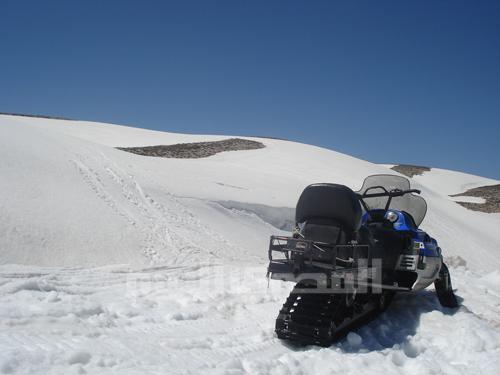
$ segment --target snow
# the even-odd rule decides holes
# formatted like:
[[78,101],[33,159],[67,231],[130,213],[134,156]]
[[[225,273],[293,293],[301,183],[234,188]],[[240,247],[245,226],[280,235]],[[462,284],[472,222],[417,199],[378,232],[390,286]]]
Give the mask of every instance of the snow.
[[290,374],[372,373],[497,374],[500,370],[500,269],[498,232],[500,215],[470,211],[452,201],[447,195],[498,182],[455,172],[434,169],[412,179],[429,203],[429,213],[422,226],[438,239],[447,258],[462,306],[456,311],[441,308],[432,291],[398,295],[386,313],[329,348],[287,346],[273,335],[274,319],[293,285],[273,280],[269,285],[265,276],[269,234],[286,234],[298,195],[306,185],[315,182],[339,182],[358,189],[366,175],[387,172],[387,168],[319,147],[272,139],[253,138],[267,145],[265,149],[222,153],[203,159],[165,159],[144,157],[116,150],[114,146],[137,146],[226,139],[230,136],[181,135],[99,123],[0,116],[0,373],[27,374],[146,374]]
[[458,194],[477,187],[498,184],[498,181],[491,179],[456,171],[447,170],[436,168],[431,168],[431,170],[420,175],[414,176],[414,180],[429,188],[440,192],[444,195]]
[[[70,269],[38,268],[43,275],[33,276],[31,267],[10,266],[0,268],[2,288],[0,363],[18,373],[77,373],[82,367],[89,373],[119,373],[132,374],[155,373],[234,373],[238,374],[325,373],[349,373],[362,371],[391,374],[410,373],[473,373],[496,374],[500,366],[500,334],[498,323],[500,305],[499,272],[482,276],[461,268],[453,270],[455,283],[464,305],[456,312],[441,308],[432,292],[398,295],[388,311],[338,344],[326,349],[317,347],[295,348],[282,343],[273,336],[274,317],[290,290],[285,283],[272,282],[268,290],[262,267],[232,267],[213,265],[131,271],[117,268]],[[41,286],[37,290],[33,286],[33,281]]]
[[[432,167],[430,171],[426,171],[419,175],[416,175],[411,179],[418,182],[428,188],[439,192],[444,195],[450,195],[462,193],[467,190],[482,186],[494,185],[499,183],[496,180],[461,172],[437,168]],[[395,164],[378,164],[389,169],[395,166]]]
[[471,203],[482,204],[486,203],[486,199],[478,197],[462,196],[457,196],[455,197],[451,197],[452,200],[458,202],[466,202]]

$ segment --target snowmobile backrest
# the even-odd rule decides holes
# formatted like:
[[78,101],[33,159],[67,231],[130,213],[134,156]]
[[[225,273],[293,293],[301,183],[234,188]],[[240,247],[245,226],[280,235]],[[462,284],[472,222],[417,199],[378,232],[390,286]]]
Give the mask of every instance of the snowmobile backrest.
[[347,186],[337,184],[321,183],[308,185],[302,193],[298,201],[296,208],[296,222],[301,223],[313,219],[330,219],[339,222],[345,231],[350,232],[355,232],[360,228],[362,211],[357,195]]

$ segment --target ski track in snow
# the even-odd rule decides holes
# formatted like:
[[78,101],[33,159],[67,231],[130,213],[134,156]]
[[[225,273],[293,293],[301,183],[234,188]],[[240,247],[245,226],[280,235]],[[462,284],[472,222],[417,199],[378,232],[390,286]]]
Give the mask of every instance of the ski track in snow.
[[[450,201],[446,194],[467,185],[484,183],[476,176],[438,170],[417,178],[429,203],[429,214],[423,226],[438,239],[449,264],[454,286],[463,305],[457,311],[441,308],[432,289],[413,294],[398,294],[387,312],[329,348],[291,346],[274,337],[275,319],[293,284],[265,280],[268,234],[281,232],[270,223],[286,224],[281,218],[306,184],[320,180],[359,185],[366,174],[385,172],[382,167],[312,146],[265,139],[266,149],[222,154],[203,160],[157,160],[119,152],[110,148],[120,138],[121,145],[166,144],[222,138],[171,134],[102,124],[32,119],[14,119],[0,115],[0,150],[6,150],[0,169],[8,182],[0,207],[7,208],[0,245],[9,252],[7,259],[25,263],[33,252],[37,260],[30,265],[0,264],[0,374],[356,374],[469,374],[496,375],[500,373],[500,273],[497,253],[498,243],[491,233],[500,216],[470,212]],[[66,206],[51,216],[59,201],[53,195],[60,193]],[[83,201],[73,202],[74,195],[62,195],[72,188]],[[27,185],[40,183],[43,189],[30,189]],[[84,230],[74,224],[86,219]],[[120,243],[125,248],[112,248],[113,243]],[[9,135],[19,144],[6,141]],[[445,180],[443,193],[438,189]]]

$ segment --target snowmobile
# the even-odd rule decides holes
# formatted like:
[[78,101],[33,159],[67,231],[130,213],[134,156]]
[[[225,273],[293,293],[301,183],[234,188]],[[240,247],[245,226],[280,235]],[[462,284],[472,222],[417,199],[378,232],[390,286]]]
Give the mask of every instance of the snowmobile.
[[434,282],[437,297],[443,307],[457,308],[457,300],[453,292],[450,274],[443,260],[441,249],[436,240],[419,228],[427,212],[427,205],[417,189],[411,189],[409,180],[401,176],[391,175],[374,175],[366,178],[361,189],[355,192],[345,185],[326,183],[318,183],[307,186],[298,200],[295,215],[296,224],[292,236],[270,236],[268,278],[296,282],[295,286],[280,311],[276,321],[275,331],[278,337],[300,343],[327,346],[386,309],[397,291],[414,292],[424,289]]

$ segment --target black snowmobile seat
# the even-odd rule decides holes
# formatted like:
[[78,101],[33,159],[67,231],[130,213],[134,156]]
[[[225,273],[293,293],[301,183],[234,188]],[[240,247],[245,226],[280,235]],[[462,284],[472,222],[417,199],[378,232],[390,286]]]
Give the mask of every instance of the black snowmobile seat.
[[[370,232],[362,230],[361,225],[362,210],[357,195],[349,188],[343,185],[323,183],[309,185],[302,193],[296,206],[296,223],[303,223],[302,233],[305,239],[336,245],[345,245],[355,240],[360,244],[370,244]],[[333,263],[334,251],[313,251],[312,258],[317,261]],[[338,258],[348,259],[354,256],[352,248],[337,248],[337,254]],[[368,257],[361,250],[357,250],[360,257]]]
[[308,186],[302,193],[298,201],[296,208],[296,223],[302,223],[311,220],[316,220],[320,219],[327,220],[332,220],[341,224],[342,228],[347,232],[357,232],[361,225],[362,210],[357,196],[351,189],[344,185],[324,183],[316,183]]

